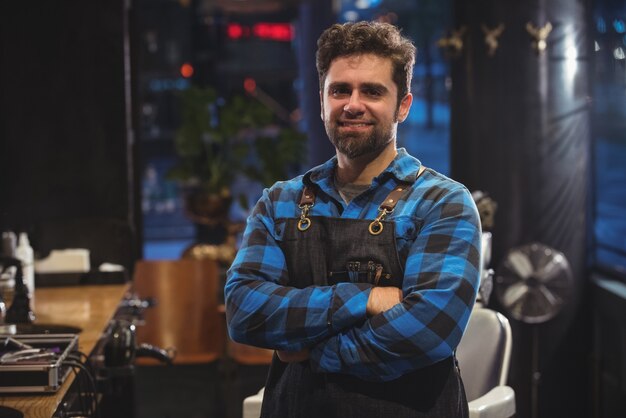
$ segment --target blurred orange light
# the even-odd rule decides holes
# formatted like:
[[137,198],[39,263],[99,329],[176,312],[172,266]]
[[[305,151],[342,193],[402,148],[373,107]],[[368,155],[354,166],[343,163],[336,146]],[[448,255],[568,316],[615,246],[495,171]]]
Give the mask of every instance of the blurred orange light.
[[247,92],[251,94],[255,92],[256,88],[256,81],[252,78],[246,78],[244,81],[244,88],[246,91]]
[[192,65],[188,63],[185,63],[181,66],[180,71],[181,75],[185,78],[190,78],[194,73],[194,69]]

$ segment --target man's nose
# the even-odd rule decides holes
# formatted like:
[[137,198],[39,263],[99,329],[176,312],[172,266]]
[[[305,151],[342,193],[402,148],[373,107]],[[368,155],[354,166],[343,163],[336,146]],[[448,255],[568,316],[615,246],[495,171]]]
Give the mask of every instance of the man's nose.
[[353,91],[347,104],[344,106],[343,111],[351,115],[358,115],[364,113],[365,109],[364,110],[364,105],[359,96],[359,91]]

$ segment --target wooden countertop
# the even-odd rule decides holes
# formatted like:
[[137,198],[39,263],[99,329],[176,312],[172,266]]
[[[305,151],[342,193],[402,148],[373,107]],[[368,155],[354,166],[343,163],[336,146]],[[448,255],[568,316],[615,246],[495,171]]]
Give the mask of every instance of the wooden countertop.
[[[31,306],[37,317],[35,323],[69,325],[78,327],[83,330],[79,335],[79,350],[89,355],[96,345],[108,323],[112,318],[121,300],[128,289],[128,285],[95,285],[91,286],[40,288],[35,289],[35,297]],[[43,395],[6,395],[0,396],[0,405],[17,409],[24,413],[25,418],[51,418],[70,386],[75,374],[71,373],[67,379],[55,394]]]

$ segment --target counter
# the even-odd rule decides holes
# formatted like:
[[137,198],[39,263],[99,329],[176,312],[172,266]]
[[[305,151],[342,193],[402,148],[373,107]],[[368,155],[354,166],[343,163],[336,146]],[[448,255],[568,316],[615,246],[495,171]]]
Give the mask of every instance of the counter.
[[[128,289],[128,285],[101,285],[47,288],[39,288],[35,290],[35,296],[31,306],[36,315],[36,323],[68,325],[78,327],[83,330],[79,335],[79,350],[88,355],[92,352],[107,325],[112,318],[121,300]],[[51,418],[68,390],[74,378],[74,373],[70,374],[57,393],[42,395],[6,395],[0,396],[0,405],[17,409],[24,413],[25,418]]]

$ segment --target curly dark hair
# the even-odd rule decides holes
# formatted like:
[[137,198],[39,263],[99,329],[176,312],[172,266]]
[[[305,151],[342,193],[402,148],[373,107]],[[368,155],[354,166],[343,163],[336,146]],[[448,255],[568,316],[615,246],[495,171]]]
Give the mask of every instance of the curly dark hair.
[[333,60],[339,57],[370,53],[385,58],[391,58],[393,69],[392,78],[398,89],[398,96],[397,101],[399,106],[402,99],[409,93],[413,68],[415,62],[416,48],[410,40],[402,36],[398,28],[388,23],[362,21],[354,23],[334,24],[323,32],[317,42],[316,65],[319,78],[320,90],[323,90],[325,79],[328,71]]

